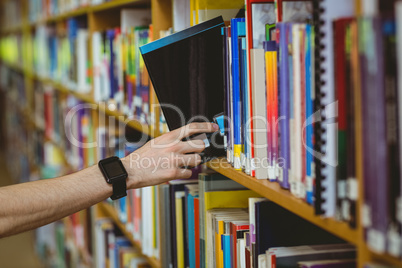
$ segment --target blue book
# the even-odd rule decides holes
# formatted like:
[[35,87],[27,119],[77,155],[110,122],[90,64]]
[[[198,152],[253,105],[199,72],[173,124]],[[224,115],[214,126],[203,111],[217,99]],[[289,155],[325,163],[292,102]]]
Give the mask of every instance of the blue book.
[[224,268],[230,268],[232,267],[231,262],[231,257],[232,259],[231,252],[231,236],[227,234],[223,234],[225,235],[221,235],[222,243],[223,256],[223,260]]
[[314,134],[312,117],[313,113],[314,98],[314,94],[312,94],[313,89],[312,76],[312,40],[312,26],[306,23],[306,37],[305,44],[306,48],[305,59],[305,68],[306,102],[306,154],[306,180],[307,184],[306,191],[306,200],[309,204],[313,204],[313,190],[312,166],[314,159],[312,154],[313,146],[313,138]]
[[110,56],[109,61],[109,68],[110,88],[110,93],[109,98],[113,100],[114,96],[117,86],[117,80],[115,74],[115,60],[114,49],[113,42],[114,44],[115,31],[113,30],[108,30],[106,36],[107,40],[107,44]]
[[230,141],[230,125],[229,121],[230,113],[230,95],[229,91],[230,91],[229,61],[228,54],[229,56],[228,39],[228,27],[222,27],[221,30],[222,37],[223,57],[223,70],[224,80],[223,78],[224,86],[224,127],[225,131],[224,136],[224,145],[226,150],[230,151],[229,147]]
[[242,149],[241,130],[241,116],[242,118],[241,110],[242,104],[241,104],[240,81],[240,64],[239,45],[238,41],[239,33],[243,33],[243,26],[245,29],[245,24],[238,24],[238,22],[245,22],[245,18],[236,18],[231,20],[231,36],[232,58],[232,69],[233,107],[233,113],[234,149],[234,168],[237,170],[241,170],[241,153]]
[[128,239],[124,237],[116,237],[115,245],[114,249],[115,255],[114,253],[115,259],[114,258],[115,267],[121,267],[120,264],[119,252],[120,248],[125,247],[130,247],[132,246]]
[[127,221],[127,212],[126,197],[125,197],[118,199],[119,205],[119,217],[122,223],[126,223]]
[[239,42],[240,64],[240,87],[241,93],[242,115],[242,123],[241,121],[243,147],[242,154],[242,164],[243,168],[247,174],[250,174],[251,159],[249,147],[250,145],[248,135],[247,123],[249,119],[249,99],[248,88],[247,65],[247,52],[245,32],[245,22],[238,22],[239,34]]
[[278,59],[279,89],[279,118],[284,118],[284,120],[279,120],[280,143],[279,150],[279,158],[282,159],[283,165],[279,168],[280,172],[279,177],[279,181],[282,188],[289,189],[288,169],[290,164],[289,127],[289,90],[288,65],[287,28],[287,24],[281,23],[277,23],[276,28],[279,33],[279,55]]
[[194,197],[190,192],[188,195],[187,203],[187,207],[188,237],[188,247],[189,263],[189,267],[191,268],[195,268],[196,263],[195,258],[195,232],[194,211]]

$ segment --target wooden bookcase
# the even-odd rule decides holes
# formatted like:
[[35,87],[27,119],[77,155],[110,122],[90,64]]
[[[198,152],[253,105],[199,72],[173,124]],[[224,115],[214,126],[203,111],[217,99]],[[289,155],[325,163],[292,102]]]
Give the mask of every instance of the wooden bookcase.
[[[363,192],[361,173],[358,179],[359,189],[357,224],[355,229],[350,227],[347,223],[338,221],[332,218],[325,218],[315,215],[313,207],[295,197],[288,191],[281,188],[279,184],[263,180],[258,180],[232,168],[225,159],[217,159],[205,164],[210,168],[226,176],[274,202],[295,214],[348,242],[356,246],[358,253],[358,266],[362,267],[366,262],[375,261],[402,268],[402,261],[386,254],[378,254],[368,249],[363,239],[363,228],[359,219],[360,215]],[[28,22],[28,1],[22,1],[22,20],[20,25],[1,29],[0,36],[5,36],[11,34],[20,34],[27,37],[34,28],[41,24],[60,23],[71,17],[86,16],[88,24],[89,36],[95,31],[102,30],[120,25],[120,18],[119,11],[123,8],[136,8],[151,7],[152,12],[153,40],[158,39],[160,30],[166,30],[172,26],[172,5],[171,0],[112,0],[105,3],[94,6],[83,7],[77,10],[32,23]],[[72,95],[83,102],[96,104],[91,95],[80,94],[53,80],[40,77],[33,72],[24,62],[21,66],[8,64],[8,67],[22,73],[26,80],[26,89],[30,91],[34,90],[34,81],[38,81],[44,84],[50,85],[56,90],[68,95]],[[136,242],[120,220],[113,208],[109,205],[102,203],[95,206],[94,213],[96,217],[106,216],[111,218],[132,243],[136,247],[141,251],[140,245]],[[160,136],[158,122],[153,126],[144,125],[137,121],[131,119],[127,125],[152,137]],[[38,128],[33,119],[30,109],[26,107],[20,107],[16,100],[9,100],[15,102],[21,117],[26,118],[28,128]],[[127,118],[120,112],[108,109],[105,105],[99,105],[98,109],[106,114],[124,122]],[[156,259],[147,257],[152,267],[161,267],[160,261]],[[57,146],[57,141],[48,140]],[[1,5],[7,0],[2,0]],[[158,113],[155,118],[160,118]]]

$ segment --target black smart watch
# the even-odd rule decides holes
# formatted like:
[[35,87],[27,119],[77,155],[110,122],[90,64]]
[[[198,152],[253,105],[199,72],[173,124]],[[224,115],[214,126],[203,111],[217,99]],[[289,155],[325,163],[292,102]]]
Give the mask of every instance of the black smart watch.
[[126,181],[128,174],[121,161],[116,155],[112,157],[108,158],[99,161],[98,165],[105,179],[108,184],[112,184],[113,188],[113,194],[110,198],[114,200],[121,198],[127,195],[126,190],[127,190]]

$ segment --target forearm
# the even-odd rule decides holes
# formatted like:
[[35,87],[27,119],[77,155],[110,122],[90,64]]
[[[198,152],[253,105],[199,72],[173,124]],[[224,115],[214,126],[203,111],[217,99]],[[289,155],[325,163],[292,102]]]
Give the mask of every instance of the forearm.
[[111,196],[112,192],[112,186],[107,184],[97,166],[94,166],[79,172],[58,178],[26,183],[0,188],[0,237],[6,236],[36,228],[62,218],[76,212],[89,207]]

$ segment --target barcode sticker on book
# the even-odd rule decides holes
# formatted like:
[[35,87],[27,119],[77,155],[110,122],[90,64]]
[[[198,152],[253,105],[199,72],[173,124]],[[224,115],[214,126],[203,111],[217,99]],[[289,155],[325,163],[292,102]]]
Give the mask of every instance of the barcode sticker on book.
[[397,220],[400,222],[398,223],[402,223],[402,197],[398,197],[400,198],[397,198],[396,203],[397,210],[396,214]]
[[342,200],[341,207],[341,215],[342,219],[345,219],[343,220],[349,221],[350,219],[350,204],[349,200]]
[[370,229],[368,232],[368,241],[367,241],[370,248],[374,251],[378,253],[384,253],[385,251],[385,236],[379,231],[374,229]]
[[283,169],[278,165],[277,169],[278,171],[278,178],[279,182],[283,182]]
[[341,199],[346,198],[346,181],[342,180],[340,181],[338,181],[337,193],[337,197]]
[[353,200],[357,200],[358,194],[358,187],[357,180],[354,178],[348,178],[346,187],[347,195],[348,199]]
[[367,204],[363,204],[362,211],[362,223],[363,227],[367,228],[371,226],[372,222],[371,221],[371,208]]
[[387,246],[387,250],[389,254],[395,256],[395,257],[399,257],[400,255],[401,245],[401,241],[400,236],[397,230],[397,227],[393,225],[392,225],[389,230],[387,234],[388,243]]

